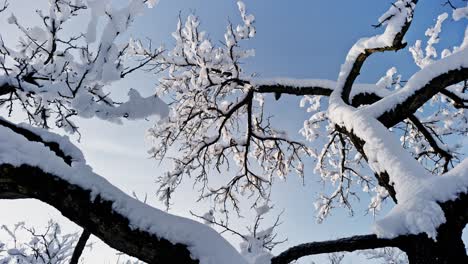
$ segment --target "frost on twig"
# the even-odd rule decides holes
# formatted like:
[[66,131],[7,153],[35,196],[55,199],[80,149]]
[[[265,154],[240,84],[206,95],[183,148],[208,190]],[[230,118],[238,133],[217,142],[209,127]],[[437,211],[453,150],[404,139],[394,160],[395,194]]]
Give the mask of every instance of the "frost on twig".
[[[37,231],[35,228],[26,226],[24,222],[17,223],[14,227],[8,227],[4,225],[0,228],[10,237],[4,243],[0,242],[0,263],[10,264],[17,263],[44,264],[69,264],[72,256],[74,249],[79,237],[78,233],[62,234],[59,224],[50,220],[44,231]],[[25,236],[29,238],[28,242],[23,242]]]
[[[149,131],[149,135],[155,142],[150,154],[157,160],[168,158],[173,161],[173,169],[157,179],[160,185],[158,195],[168,206],[171,195],[186,175],[193,178],[200,185],[200,198],[212,198],[225,209],[231,204],[238,211],[237,204],[241,195],[254,196],[256,201],[265,200],[274,177],[283,178],[291,172],[296,171],[299,175],[303,175],[302,155],[310,153],[308,148],[302,143],[288,137],[284,132],[273,127],[270,118],[264,114],[264,100],[262,95],[255,93],[255,87],[248,81],[242,68],[242,61],[254,54],[253,50],[240,49],[241,42],[255,37],[254,16],[247,13],[243,2],[237,2],[242,22],[238,25],[228,24],[222,45],[218,46],[200,28],[200,23],[197,17],[190,15],[184,22],[181,18],[173,35],[176,42],[175,48],[164,57],[163,62],[167,66],[168,76],[161,79],[159,93],[172,97],[170,104],[171,111],[168,117]],[[235,171],[234,176],[227,182],[215,187],[208,179],[208,173],[224,174],[224,170]],[[177,157],[167,157],[170,147],[176,147],[179,153]]]
[[271,252],[276,246],[287,241],[287,239],[278,240],[276,230],[281,223],[280,219],[283,212],[278,215],[273,223],[266,228],[264,227],[265,215],[270,213],[270,209],[274,208],[267,203],[266,204],[253,208],[255,211],[255,217],[251,225],[247,227],[247,233],[233,229],[230,225],[228,216],[222,214],[224,218],[217,218],[215,210],[210,210],[203,215],[198,215],[191,212],[192,215],[204,221],[205,224],[210,225],[220,230],[221,233],[229,233],[241,239],[240,247],[241,255],[245,257],[248,262],[254,264],[269,264],[273,256]]
[[[84,2],[80,0],[49,0],[50,8],[46,11],[38,10],[37,14],[41,20],[41,24],[30,28],[23,25],[20,20],[12,13],[7,21],[21,33],[18,46],[11,47],[2,40],[4,36],[0,36],[0,105],[10,116],[15,109],[22,110],[30,124],[45,128],[59,127],[70,133],[78,132],[78,126],[73,122],[73,117],[78,116],[86,118],[96,117],[118,123],[123,119],[141,119],[153,115],[165,116],[168,112],[165,105],[157,96],[142,97],[138,91],[129,88],[129,100],[123,103],[111,98],[111,85],[135,70],[145,67],[155,67],[154,60],[162,53],[160,48],[136,54],[129,44],[119,40],[119,36],[128,30],[133,21],[142,11],[148,1],[138,0],[130,1],[127,6],[117,9],[112,6],[109,1],[94,1]],[[70,24],[78,21],[89,9],[91,18],[85,32],[78,32],[70,35],[67,30]],[[104,29],[102,35],[96,34],[98,21],[103,21]]]

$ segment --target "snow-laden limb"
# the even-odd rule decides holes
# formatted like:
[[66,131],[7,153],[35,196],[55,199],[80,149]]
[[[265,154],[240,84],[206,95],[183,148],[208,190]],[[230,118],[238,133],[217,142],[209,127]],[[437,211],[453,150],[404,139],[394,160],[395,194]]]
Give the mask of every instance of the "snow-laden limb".
[[[341,67],[336,86],[330,96],[327,113],[331,123],[336,125],[332,130],[338,130],[339,137],[342,147],[341,156],[346,157],[346,140],[350,141],[356,148],[376,172],[386,172],[375,167],[376,162],[369,157],[368,152],[362,147],[363,136],[370,140],[377,131],[373,131],[364,135],[356,135],[356,131],[352,130],[358,128],[356,120],[368,121],[366,117],[362,116],[356,116],[357,109],[350,105],[354,88],[354,82],[359,74],[361,68],[368,57],[375,52],[381,52],[391,50],[398,50],[404,47],[403,38],[411,23],[413,16],[415,6],[417,1],[403,0],[397,0],[379,20],[378,26],[386,25],[383,33],[369,38],[363,38],[357,41],[353,46],[348,53],[344,63]],[[395,191],[386,176],[376,176],[380,185],[385,187],[394,200],[398,199],[395,195]],[[342,172],[336,175],[342,175],[339,179],[340,186],[346,182],[346,177],[344,177],[344,170],[347,158],[343,158],[335,167]],[[330,198],[325,197],[325,201],[322,201],[319,207],[326,217],[328,209],[332,207]],[[350,189],[337,188],[335,192],[331,197],[347,197]],[[393,76],[395,71],[393,70],[387,73],[387,77],[379,81],[377,87],[382,88],[387,86],[388,79]],[[326,153],[328,146],[335,145],[333,142],[336,137],[332,137],[329,144],[323,149],[322,153]],[[341,134],[346,131],[350,132],[345,139]],[[389,95],[390,91],[385,91],[384,97]],[[372,101],[382,98],[373,96]],[[379,129],[387,133],[385,126],[383,129],[379,127]],[[346,207],[350,208],[350,205],[345,203]]]
[[70,166],[73,161],[78,162],[84,162],[84,157],[81,151],[74,145],[70,142],[67,136],[61,136],[57,134],[50,132],[46,130],[34,127],[28,124],[20,124],[18,125],[8,121],[0,117],[0,126],[10,129],[16,133],[21,135],[26,138],[30,141],[42,143],[59,157],[66,163]]
[[[121,8],[115,8],[110,1],[50,0],[49,10],[38,10],[37,14],[43,22],[38,26],[30,28],[23,26],[22,22],[12,14],[8,20],[22,35],[17,46],[11,47],[0,39],[0,106],[10,113],[17,108],[23,110],[31,124],[45,128],[52,127],[52,123],[70,133],[77,132],[78,126],[74,124],[72,117],[79,116],[87,118],[95,117],[119,123],[123,118],[140,119],[153,115],[164,117],[167,111],[164,103],[155,96],[144,98],[134,90],[129,90],[129,101],[122,103],[111,97],[112,84],[118,81],[135,70],[150,66],[150,62],[161,54],[161,49],[147,51],[143,54],[135,54],[129,44],[119,43],[118,37],[127,31],[136,17],[142,13],[146,5],[153,6],[157,1],[133,0]],[[84,24],[77,19],[86,16],[86,10],[90,10],[90,20],[84,33],[75,33],[70,36],[66,30],[71,22]],[[98,24],[103,26],[102,33],[98,34]],[[158,66],[153,63],[150,68]]]
[[[460,193],[465,193],[467,184],[462,177],[450,179],[451,183],[443,184],[444,190],[433,188],[439,184],[431,185],[434,179],[439,179],[426,171],[407,151],[403,149],[387,128],[368,112],[368,108],[353,109],[345,105],[333,109],[332,119],[338,126],[342,127],[363,141],[363,149],[370,167],[377,173],[387,173],[389,177],[389,184],[394,187],[398,204],[393,210],[391,214],[376,225],[376,233],[383,237],[394,237],[404,234],[412,234],[427,233],[429,237],[435,239],[437,235],[437,228],[445,222],[444,212],[438,203],[453,199]],[[433,194],[435,189],[440,196]],[[423,188],[429,183],[429,188]],[[425,69],[432,66],[428,65]]]
[[409,199],[396,205],[387,216],[377,222],[374,228],[375,233],[380,237],[392,238],[404,234],[410,234],[427,233],[429,237],[436,239],[437,235],[437,228],[447,221],[445,217],[440,204],[458,199],[460,194],[468,193],[468,158],[466,158],[453,169],[439,177],[431,177],[424,180],[418,188],[413,189]]
[[379,25],[385,25],[385,31],[381,34],[368,38],[363,38],[357,41],[353,46],[348,53],[344,63],[341,67],[336,88],[332,94],[330,100],[330,105],[339,104],[349,101],[349,97],[355,80],[358,75],[361,68],[367,57],[376,52],[380,52],[390,50],[398,50],[404,47],[403,38],[411,23],[417,0],[398,0],[390,7],[388,11],[379,18]]
[[[41,199],[41,194],[39,189],[28,193],[29,188],[35,189],[31,185],[39,185],[52,181],[65,186],[69,195],[67,199],[72,199],[67,203],[76,209],[61,210],[63,214],[79,224],[86,226],[91,232],[118,249],[126,249],[125,243],[132,243],[131,237],[127,237],[128,241],[122,241],[128,233],[113,233],[111,239],[105,235],[102,229],[110,219],[100,218],[99,212],[92,212],[100,204],[109,204],[111,212],[107,212],[115,217],[114,222],[108,223],[117,226],[127,222],[127,232],[139,232],[153,238],[153,243],[158,242],[164,244],[164,240],[171,242],[165,245],[167,250],[172,250],[172,252],[161,252],[165,247],[150,249],[154,252],[145,252],[146,249],[135,249],[126,251],[148,262],[156,261],[158,257],[162,259],[177,252],[177,243],[188,249],[192,258],[206,264],[228,263],[237,264],[245,262],[238,252],[214,230],[204,225],[191,220],[169,214],[141,202],[129,196],[95,173],[82,161],[75,161],[69,166],[52,151],[39,142],[33,142],[5,127],[0,126],[0,138],[1,186],[3,198],[16,198],[29,197]],[[80,214],[73,210],[83,210],[84,207],[76,206],[76,204],[87,205],[90,211],[89,219],[79,219]],[[46,201],[56,207],[64,206],[61,201]],[[52,194],[48,199],[53,199],[55,190],[50,184],[48,192]],[[8,190],[8,183],[13,183],[17,180],[15,187]],[[20,186],[24,186],[16,194],[11,192]],[[145,235],[135,237],[135,239],[145,240]],[[82,192],[80,197],[72,197],[78,192]],[[104,226],[93,226],[100,223]],[[23,175],[29,171],[30,175]]]
[[[404,105],[407,112],[414,112],[436,93],[450,85],[455,84],[468,78],[468,48],[463,48],[452,54],[426,66],[411,77],[403,88],[371,105],[362,110],[364,114],[377,118],[381,118],[391,111],[396,112],[396,108],[402,108]],[[433,87],[433,83],[438,81],[436,80],[442,76],[446,86]]]
[[[386,172],[390,175],[390,183],[395,186],[397,202],[405,202],[408,198],[420,185],[422,181],[432,176],[405,150],[400,145],[397,139],[388,131],[386,127],[377,120],[368,116],[358,111],[351,111],[344,107],[341,111],[336,108],[333,113],[333,119],[336,124],[346,129],[346,131],[350,131],[365,143],[363,148],[370,167],[377,173]],[[406,162],[401,162],[402,158]]]
[[[337,82],[335,81],[324,79],[304,79],[282,78],[253,78],[245,80],[255,87],[255,92],[262,93],[271,93],[295,95],[306,95],[329,96],[337,86]],[[382,97],[387,96],[390,92],[379,84],[371,84],[359,83],[354,85],[353,89],[350,95],[351,102],[356,95],[370,94],[374,94]]]
[[[397,48],[412,19],[415,3],[411,1],[397,1],[390,9],[384,20],[387,26],[383,34],[367,39],[361,39],[352,47],[341,69],[338,79],[337,88],[331,93],[328,111],[331,121],[349,133],[359,141],[367,161],[374,172],[388,175],[388,184],[394,188],[398,204],[393,210],[400,213],[393,213],[377,224],[376,233],[382,237],[396,237],[403,234],[414,234],[425,233],[434,240],[437,235],[437,228],[446,221],[443,210],[437,202],[444,202],[451,199],[464,190],[466,183],[453,181],[463,185],[453,185],[444,192],[445,196],[435,198],[423,186],[430,183],[436,177],[427,172],[410,154],[401,147],[399,143],[386,128],[389,122],[379,123],[380,117],[386,112],[394,111],[395,107],[406,101],[410,105],[405,107],[405,111],[411,114],[441,89],[466,79],[467,71],[468,55],[462,45],[455,53],[436,62],[427,63],[422,70],[415,74],[404,87],[371,105],[357,109],[347,104],[352,84],[360,67],[368,55],[374,51],[382,51]],[[434,84],[434,79],[442,77],[447,84],[427,92],[421,89],[430,90]],[[437,36],[443,16],[430,35]],[[428,52],[430,56],[435,57],[433,49],[429,48]],[[399,122],[407,116],[399,115]],[[436,41],[429,39],[430,46]],[[419,98],[412,98],[413,94]]]

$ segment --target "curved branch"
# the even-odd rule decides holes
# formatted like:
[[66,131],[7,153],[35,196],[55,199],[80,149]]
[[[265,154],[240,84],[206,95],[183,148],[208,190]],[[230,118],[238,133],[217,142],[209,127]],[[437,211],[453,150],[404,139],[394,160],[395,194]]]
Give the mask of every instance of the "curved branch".
[[[254,92],[259,93],[273,93],[277,95],[284,94],[300,96],[305,95],[314,96],[330,96],[337,85],[336,81],[321,79],[303,79],[281,78],[275,78],[271,79],[260,79],[244,80],[243,83],[248,83],[254,86]],[[358,83],[353,86],[356,92],[352,94],[350,100],[354,100],[357,95],[376,93],[380,94],[378,88],[375,84],[365,83]]]
[[319,242],[304,243],[290,248],[273,258],[271,262],[273,264],[285,264],[306,256],[327,253],[341,252],[344,251],[350,252],[360,250],[388,247],[400,247],[403,238],[391,239],[385,239],[379,238],[375,235],[361,235],[359,236],[355,236],[334,240]]
[[129,219],[113,210],[113,203],[104,199],[98,194],[94,200],[91,192],[51,174],[47,173],[36,167],[25,165],[15,167],[9,164],[1,164],[0,169],[0,199],[11,199],[32,198],[40,200],[56,208],[66,217],[102,240],[110,246],[127,254],[149,263],[180,263],[195,264],[200,262],[192,259],[186,245],[172,243],[165,239],[157,237],[149,232],[130,227]]
[[[392,51],[397,51],[406,47],[407,44],[402,41],[411,24],[412,20],[411,18],[413,14],[411,12],[409,19],[406,19],[405,23],[401,26],[398,32],[392,32],[392,36],[391,45],[383,46],[378,46],[372,47],[373,44],[369,44],[374,41],[379,42],[381,37],[383,37],[387,32],[379,36],[374,37],[369,39],[363,39],[357,42],[352,48],[348,56],[354,56],[356,55],[351,55],[353,50],[357,50],[362,49],[362,51],[355,57],[350,70],[348,72],[341,91],[341,98],[345,103],[349,104],[351,92],[354,82],[359,75],[362,67],[367,58],[371,55],[377,52]],[[413,0],[407,3],[407,5],[416,4],[419,0]],[[392,15],[383,21],[387,21],[394,16]],[[414,12],[414,7],[411,7],[412,12]],[[361,47],[372,46],[369,48],[363,48]]]
[[23,127],[19,126],[4,119],[0,117],[0,126],[2,126],[10,129],[14,132],[24,137],[28,140],[32,142],[39,142],[43,144],[53,152],[65,162],[66,164],[71,165],[73,158],[70,156],[65,154],[65,153],[57,142],[49,141],[44,140],[41,136]]
[[409,22],[404,28],[401,34],[397,34],[397,36],[394,41],[393,46],[381,47],[383,48],[366,49],[357,57],[347,78],[343,87],[342,98],[344,102],[349,103],[351,98],[350,97],[353,84],[356,79],[359,75],[362,67],[364,63],[370,55],[377,52],[392,51],[397,51],[406,47],[406,43],[400,43],[406,31],[409,26]]
[[[401,99],[401,94],[408,91],[402,90],[376,103],[369,108],[369,112],[375,109],[379,109],[383,106],[386,110],[376,118],[387,127],[391,127],[397,124],[406,118],[427,102],[431,98],[436,94],[442,91],[449,86],[463,81],[468,79],[468,67],[459,67],[461,68],[454,69],[435,76],[414,92],[411,95],[405,96],[404,100]],[[397,100],[402,101],[394,105],[392,101]],[[424,74],[424,69],[420,73]],[[443,65],[444,60],[441,60]]]
[[288,249],[277,256],[272,258],[271,264],[286,264],[306,256],[328,253],[341,252],[345,251],[349,252],[387,247],[396,247],[410,254],[415,250],[420,250],[420,245],[423,244],[432,248],[434,252],[438,251],[449,252],[457,250],[460,255],[455,254],[452,256],[456,261],[452,263],[462,263],[461,257],[467,258],[464,248],[455,248],[464,243],[454,243],[457,239],[461,240],[462,231],[468,221],[468,194],[462,192],[457,199],[450,201],[450,200],[440,204],[444,211],[447,222],[441,225],[438,230],[437,242],[429,238],[425,234],[411,235],[403,235],[391,239],[379,238],[375,235],[361,235],[327,241],[306,243],[295,246]]

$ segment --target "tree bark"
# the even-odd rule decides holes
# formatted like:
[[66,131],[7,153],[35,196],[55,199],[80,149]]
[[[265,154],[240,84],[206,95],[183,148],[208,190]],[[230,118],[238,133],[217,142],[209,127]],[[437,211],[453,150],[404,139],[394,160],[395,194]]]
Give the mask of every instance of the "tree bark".
[[455,232],[452,229],[452,232],[439,232],[438,240],[442,235],[445,239],[441,239],[436,242],[424,235],[418,236],[418,239],[412,239],[402,248],[407,255],[410,264],[457,264],[468,263],[468,258],[466,254],[466,250],[463,242],[461,238],[461,232]]
[[26,165],[18,167],[7,164],[0,164],[0,199],[12,199],[33,198],[44,202],[56,208],[66,217],[102,240],[113,248],[151,264],[179,263],[184,264],[196,264],[200,261],[192,259],[186,245],[172,243],[164,238],[160,238],[148,232],[136,229],[132,229],[129,225],[129,220],[124,216],[112,210],[112,202],[104,199],[98,195],[95,199],[91,199],[90,191],[69,183],[52,174],[46,173],[38,168]]
[[290,263],[300,258],[312,255],[345,251],[350,252],[359,250],[372,249],[387,247],[395,247],[401,249],[407,254],[410,264],[463,264],[468,263],[468,258],[462,236],[463,229],[468,221],[468,194],[462,192],[457,199],[439,204],[445,213],[446,222],[437,229],[438,233],[436,241],[430,238],[425,234],[413,235],[404,235],[391,239],[387,239],[379,238],[375,235],[364,235],[327,241],[306,243],[295,246],[288,249],[272,259],[272,264],[285,264]]
[[445,214],[446,222],[439,227],[436,242],[425,235],[420,235],[408,241],[402,248],[407,254],[411,264],[455,264],[468,263],[468,258],[465,246],[462,237],[463,229],[468,221],[468,194],[460,194],[459,198],[453,201],[450,201],[440,204]]
[[[90,192],[63,180],[38,168],[26,165],[17,167],[7,164],[0,164],[0,199],[10,199],[33,198],[40,200],[58,209],[63,215],[92,233],[114,248],[148,263],[169,263],[194,264],[200,262],[192,259],[186,245],[172,243],[147,232],[130,228],[128,219],[112,210],[112,203],[98,196],[92,201]],[[441,203],[447,222],[438,228],[437,241],[432,240],[425,235],[402,236],[392,239],[379,239],[375,235],[359,236],[331,241],[308,243],[293,247],[272,260],[275,264],[288,263],[304,256],[342,251],[351,251],[384,247],[398,247],[407,253],[411,264],[451,264],[468,263],[468,259],[463,242],[461,238],[463,229],[468,221],[468,194],[461,193],[456,200]]]
[[361,236],[356,236],[334,240],[318,242],[305,243],[290,248],[272,259],[271,264],[286,264],[305,256],[328,253],[341,252],[352,252],[358,250],[372,249],[386,247],[397,247],[402,238],[394,239],[381,239],[374,235],[359,235]]

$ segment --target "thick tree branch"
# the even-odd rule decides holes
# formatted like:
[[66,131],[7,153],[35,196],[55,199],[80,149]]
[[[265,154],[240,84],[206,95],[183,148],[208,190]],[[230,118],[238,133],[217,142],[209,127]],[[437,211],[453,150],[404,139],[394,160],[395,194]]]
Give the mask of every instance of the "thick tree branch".
[[261,85],[256,88],[254,92],[261,93],[266,93],[285,94],[301,96],[304,95],[313,95],[328,96],[332,93],[332,88],[326,87],[310,86],[312,87],[300,87],[277,84],[278,85]]
[[393,46],[371,49],[365,49],[365,52],[360,54],[355,61],[351,70],[346,80],[343,88],[342,97],[343,101],[349,104],[350,100],[350,96],[351,92],[354,82],[359,75],[362,67],[364,63],[370,55],[377,52],[392,51],[397,51],[406,47],[406,43],[400,43],[404,35],[408,28],[410,23],[405,25],[404,30],[401,34],[397,34],[397,36],[394,41]]
[[346,251],[349,252],[360,250],[389,247],[399,247],[402,239],[383,239],[379,238],[375,235],[359,235],[361,236],[356,236],[334,240],[319,242],[304,243],[290,248],[280,254],[272,259],[272,264],[286,264],[305,256],[320,254]]
[[[468,79],[468,68],[463,67],[458,69],[448,71],[433,78],[416,92],[409,96],[403,101],[380,115],[377,119],[387,127],[392,127],[408,117],[435,95],[449,86],[463,81]],[[376,108],[379,108],[379,102],[375,102]],[[384,98],[382,101],[387,99]]]
[[2,126],[6,127],[10,129],[14,132],[21,135],[27,139],[28,140],[34,142],[39,142],[43,144],[47,147],[65,162],[66,164],[71,165],[72,161],[72,157],[65,154],[58,143],[54,142],[48,142],[44,140],[41,136],[25,128],[19,126],[4,119],[0,117],[0,126]]
[[[403,26],[401,27],[400,31],[395,34],[391,46],[387,46],[371,48],[366,48],[363,52],[358,55],[353,64],[351,69],[348,74],[346,78],[342,89],[341,96],[345,103],[349,104],[351,92],[354,82],[359,75],[362,67],[367,58],[371,55],[377,52],[392,51],[397,51],[406,47],[406,43],[403,42],[404,37],[410,26],[413,19],[407,19]],[[413,0],[411,4],[417,4],[418,0]]]
[[[111,202],[102,199],[98,196],[95,200],[91,201],[89,192],[67,182],[53,175],[45,173],[37,168],[24,165],[17,168],[4,163],[0,168],[0,199],[36,198],[55,207],[71,220],[84,227],[114,248],[150,263],[199,263],[190,259],[189,253],[184,245],[174,245],[163,239],[159,239],[145,232],[129,229],[128,220],[113,211]],[[308,243],[296,246],[273,258],[272,263],[288,263],[301,257],[309,255],[345,251],[349,251],[385,247],[398,247],[406,249],[410,243],[409,238],[420,238],[421,236],[410,236],[393,239],[380,239],[373,235],[365,235],[331,241]],[[452,221],[456,221],[459,228],[465,225],[468,218],[467,195],[461,195],[459,199],[442,204],[445,212],[451,222],[445,226],[449,227],[453,225]]]
[[51,174],[45,172],[38,168],[25,165],[18,167],[3,163],[0,167],[0,199],[9,199],[32,198],[40,200],[54,207],[71,220],[102,240],[110,246],[118,250],[148,263],[188,263],[200,263],[192,259],[186,245],[172,243],[165,239],[157,237],[150,233],[136,229],[132,229],[129,224],[129,220],[124,216],[115,212],[110,201],[104,200],[99,194],[93,199],[91,192]]
[[[350,252],[354,251],[387,247],[396,247],[408,253],[413,251],[422,249],[422,245],[433,250],[432,254],[438,251],[445,251],[449,252],[455,250],[454,246],[461,245],[453,242],[461,240],[462,231],[468,220],[468,194],[460,194],[457,200],[440,203],[448,222],[440,226],[438,230],[437,242],[429,238],[425,234],[401,236],[391,239],[378,238],[376,235],[362,235],[339,239],[320,242],[313,242],[301,244],[288,249],[272,259],[272,264],[286,264],[306,256],[328,253],[341,252],[345,251]],[[463,254],[459,255],[454,254],[455,262],[449,263],[464,263],[462,259],[456,259],[462,257],[463,259]],[[457,248],[458,253],[465,252],[465,248]],[[465,253],[464,260],[467,259]]]

